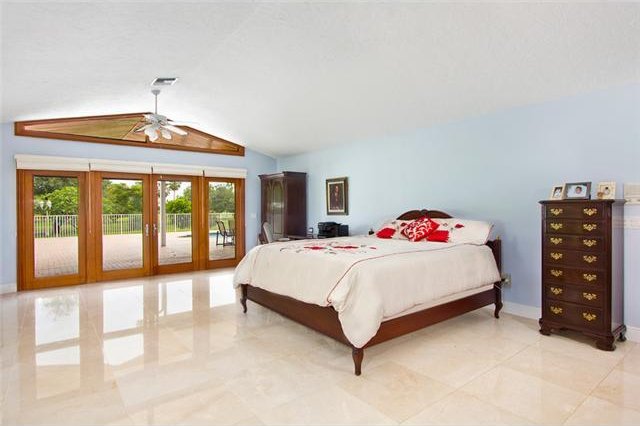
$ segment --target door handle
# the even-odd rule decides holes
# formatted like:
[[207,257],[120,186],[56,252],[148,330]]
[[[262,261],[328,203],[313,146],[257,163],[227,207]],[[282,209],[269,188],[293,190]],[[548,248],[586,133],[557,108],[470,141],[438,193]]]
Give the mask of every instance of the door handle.
[[153,234],[154,236],[157,235],[157,226],[154,222],[153,227]]
[[149,235],[149,224],[145,224],[145,236],[148,237]]

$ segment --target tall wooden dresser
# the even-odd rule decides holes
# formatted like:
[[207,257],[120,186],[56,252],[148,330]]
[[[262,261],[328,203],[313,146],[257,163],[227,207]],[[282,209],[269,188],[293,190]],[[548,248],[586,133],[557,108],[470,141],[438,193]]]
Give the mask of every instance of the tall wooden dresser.
[[541,201],[542,209],[542,314],[540,320],[540,332],[547,336],[554,330],[571,329],[596,339],[596,346],[603,350],[614,350],[616,337],[624,342],[626,329],[623,322],[623,202],[612,200],[564,200],[560,201]]
[[279,173],[264,175],[260,175],[261,183],[261,223],[266,222],[271,224],[274,238],[280,238],[290,236],[305,236],[307,232],[307,206],[306,173],[298,172],[284,171]]

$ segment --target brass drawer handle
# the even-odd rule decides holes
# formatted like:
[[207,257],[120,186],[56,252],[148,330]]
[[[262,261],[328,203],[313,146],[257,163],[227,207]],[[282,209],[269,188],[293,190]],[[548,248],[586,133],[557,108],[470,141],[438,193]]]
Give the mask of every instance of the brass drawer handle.
[[583,213],[589,216],[593,216],[593,215],[597,214],[598,211],[597,208],[584,208],[583,211]]
[[597,224],[583,224],[583,229],[590,232],[596,230],[597,228]]
[[563,308],[561,307],[550,306],[550,309],[553,314],[558,315],[562,313],[563,312]]
[[563,213],[563,209],[561,208],[551,208],[550,211],[554,216],[557,216],[562,214]]
[[597,241],[592,239],[584,239],[582,244],[588,247],[593,247],[597,245]]
[[563,224],[561,223],[550,223],[551,228],[557,231],[563,228]]
[[589,274],[585,273],[584,275],[583,273],[583,279],[584,279],[589,282],[595,281],[597,279],[597,275],[595,274]]
[[582,315],[585,320],[590,321],[594,321],[597,317],[597,315],[592,313],[583,312]]
[[555,295],[559,295],[563,293],[563,289],[561,288],[554,287],[550,287],[550,291]]
[[562,253],[551,252],[549,256],[555,260],[559,260],[563,258],[563,253]]
[[558,245],[563,243],[563,238],[559,238],[551,237],[550,240],[554,245]]
[[563,271],[561,270],[551,269],[550,272],[554,277],[559,277],[563,275]]
[[597,298],[597,294],[593,293],[591,293],[583,292],[582,294],[583,298],[584,298],[590,301],[598,299]]
[[583,258],[584,261],[590,264],[597,261],[597,256],[589,255],[584,255]]

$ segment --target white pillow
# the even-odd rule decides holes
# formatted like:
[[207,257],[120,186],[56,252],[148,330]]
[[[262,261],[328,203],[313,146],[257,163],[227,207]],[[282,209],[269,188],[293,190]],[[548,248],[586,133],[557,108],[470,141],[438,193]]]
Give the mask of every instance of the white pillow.
[[484,245],[488,241],[493,225],[487,222],[461,219],[455,218],[450,218],[448,219],[431,219],[440,224],[439,230],[449,231],[449,243]]

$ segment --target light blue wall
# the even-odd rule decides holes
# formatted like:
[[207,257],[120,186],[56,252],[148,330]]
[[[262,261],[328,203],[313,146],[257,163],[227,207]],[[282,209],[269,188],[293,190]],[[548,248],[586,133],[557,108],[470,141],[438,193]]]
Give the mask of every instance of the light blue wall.
[[249,171],[246,181],[246,239],[247,249],[256,245],[259,230],[260,190],[259,174],[275,172],[276,168],[276,160],[268,156],[247,149],[245,157],[228,156],[169,150],[161,150],[122,146],[19,137],[13,135],[13,124],[2,124],[0,139],[0,173],[2,193],[0,197],[0,253],[0,284],[16,283],[16,258],[15,254],[16,238],[16,181],[15,154],[28,154],[139,161],[161,162],[166,163],[245,168]]
[[[505,290],[505,300],[531,306],[540,306],[540,209],[537,201],[547,198],[553,184],[574,181],[618,181],[618,197],[622,196],[622,182],[640,182],[640,84],[608,90],[537,105],[517,108],[397,135],[343,145],[320,151],[278,159],[278,170],[308,172],[308,206],[310,227],[319,221],[332,220],[349,224],[352,233],[363,233],[387,219],[413,208],[441,209],[460,217],[487,220],[496,224],[495,233],[503,238],[504,269],[513,275],[513,286]],[[627,230],[626,277],[627,324],[640,326],[640,261],[640,230]],[[325,216],[324,179],[340,176],[349,177],[349,216]],[[640,216],[640,207],[627,208],[627,215]]]

